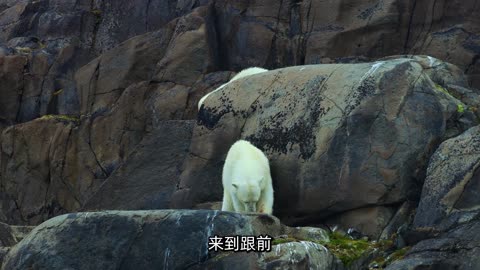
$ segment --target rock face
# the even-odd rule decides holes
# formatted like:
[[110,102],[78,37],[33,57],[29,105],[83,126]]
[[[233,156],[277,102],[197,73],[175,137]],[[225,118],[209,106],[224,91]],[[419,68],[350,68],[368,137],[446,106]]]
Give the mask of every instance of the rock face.
[[428,57],[412,59],[401,58],[366,64],[344,64],[295,67],[280,69],[233,82],[208,98],[199,112],[199,125],[195,127],[189,156],[180,180],[180,190],[174,194],[173,206],[181,208],[204,202],[214,196],[221,199],[221,168],[225,154],[232,143],[240,138],[249,140],[266,153],[270,160],[276,200],[274,214],[286,222],[298,223],[311,222],[331,214],[374,205],[400,204],[415,194],[416,185],[422,180],[428,159],[433,150],[446,137],[455,135],[474,124],[475,116],[467,110],[459,111],[458,107],[466,107],[463,103],[452,96],[440,84],[466,84],[462,76],[451,79],[443,76],[443,81],[434,81],[447,65],[439,62],[432,64]]
[[11,226],[4,223],[0,223],[0,266],[1,266],[4,258],[8,252],[11,248],[13,246],[23,239],[33,228],[28,226]]
[[480,175],[480,126],[476,126],[463,133],[459,136],[443,142],[432,157],[428,168],[428,172],[423,189],[420,203],[417,209],[417,213],[414,223],[415,227],[421,228],[426,227],[441,229],[448,228],[450,224],[441,224],[441,222],[450,219],[456,219],[467,216],[479,211],[480,199],[479,195]]
[[[478,192],[477,128],[458,135],[478,123],[480,100],[478,89],[480,85],[480,5],[474,0],[425,1],[409,0],[355,1],[278,1],[186,0],[182,1],[70,0],[0,0],[0,223],[36,225],[54,216],[82,210],[175,208],[218,209],[221,198],[221,169],[226,151],[237,138],[248,139],[266,152],[271,160],[276,200],[275,215],[288,224],[310,225],[326,223],[346,230],[351,227],[373,238],[387,239],[396,234],[414,246],[404,259],[392,265],[392,269],[447,268],[474,269],[478,264]],[[236,265],[240,268],[332,268],[339,267],[331,256],[316,244],[292,243],[279,245],[277,251],[260,257],[255,254],[233,254],[208,259],[202,264],[191,254],[192,267],[216,269]],[[122,214],[98,216],[99,223],[116,228],[115,220],[127,227],[125,240],[117,237],[120,252],[129,252],[132,265],[139,258],[172,266],[169,256],[176,256],[172,250],[163,249],[161,256],[141,257],[140,248],[128,251],[125,247],[140,233],[139,226],[163,227],[153,219],[170,220],[162,214],[148,214],[132,217]],[[252,66],[268,68],[271,72],[235,82],[209,98],[198,115],[197,102],[201,97],[227,81],[240,70]],[[52,244],[35,242],[63,225],[41,229],[30,237],[29,243],[13,250],[8,263],[27,265],[35,261],[17,254]],[[22,237],[11,237],[16,227],[5,225],[1,239],[0,258]],[[93,225],[79,217],[63,218],[72,224],[67,230],[72,235],[82,235],[82,229]],[[55,268],[49,250],[37,254],[47,268]],[[103,250],[106,258],[113,261],[122,256]],[[419,207],[411,229],[410,224],[418,201]],[[89,253],[88,244],[77,252]],[[434,156],[430,159],[432,152],[446,139]],[[225,220],[245,220],[236,216]]]
[[477,20],[480,10],[474,1],[454,1],[442,2],[428,1],[420,2],[412,0],[404,1],[393,0],[385,1],[346,1],[334,3],[314,0],[282,2],[271,0],[265,0],[252,5],[247,2],[227,1],[217,1],[216,6],[219,24],[221,44],[225,44],[221,52],[224,56],[224,65],[236,67],[244,67],[246,63],[273,68],[295,65],[349,61],[362,57],[376,59],[387,55],[402,54],[426,54],[459,65],[470,77],[470,81],[477,86],[479,81],[478,42],[479,25]]
[[459,136],[443,142],[431,158],[421,198],[413,224],[413,235],[419,242],[413,247],[404,259],[393,264],[389,269],[433,269],[441,266],[447,269],[478,269],[480,265],[480,240],[479,236],[480,224],[478,220],[480,216],[478,189],[480,181],[480,127],[476,126],[468,130]]
[[424,240],[416,244],[406,255],[404,259],[395,262],[385,269],[387,270],[424,269],[460,269],[468,270],[479,269],[480,265],[480,252],[479,247],[480,241],[479,237],[480,225],[477,214],[476,220],[468,223],[459,224],[455,227],[438,235],[434,238]]
[[[278,219],[267,215],[243,215],[227,212],[203,210],[186,210],[182,211],[168,210],[159,211],[114,211],[68,214],[56,217],[39,225],[24,239],[10,251],[5,259],[2,269],[21,269],[32,268],[36,269],[59,268],[91,269],[155,269],[162,267],[166,269],[269,269],[269,267],[287,265],[292,259],[288,254],[296,254],[298,260],[293,262],[293,267],[309,266],[315,269],[335,269],[342,265],[323,246],[309,242],[291,244],[295,249],[280,245],[266,253],[232,253],[238,259],[244,263],[236,266],[221,264],[236,261],[231,256],[221,257],[222,253],[209,250],[209,237],[238,235],[257,236],[269,234],[274,236],[288,233],[291,229],[281,224]],[[252,267],[242,268],[247,262]]]
[[158,209],[167,208],[170,203],[169,200],[175,190],[180,171],[185,157],[187,153],[194,123],[191,121],[165,121],[160,124],[161,127],[146,135],[125,162],[129,166],[122,166],[111,175],[99,189],[85,204],[83,208],[87,210],[104,209]]
[[[120,166],[124,172],[135,171],[125,162],[148,133],[167,120],[191,120],[197,117],[196,104],[203,95],[231,78],[235,71],[251,66],[260,66],[272,69],[294,65],[326,63],[371,61],[398,54],[427,54],[458,65],[458,69],[434,58],[414,59],[421,62],[422,70],[436,83],[463,102],[466,112],[469,107],[477,109],[478,97],[468,84],[479,85],[478,40],[478,9],[475,1],[449,1],[445,3],[421,3],[395,0],[372,3],[365,1],[348,1],[344,3],[329,3],[312,0],[283,2],[264,0],[253,3],[224,0],[220,1],[178,1],[134,3],[127,1],[39,1],[0,1],[0,131],[5,131],[1,139],[2,148],[0,175],[1,220],[9,223],[36,224],[52,216],[88,207],[100,207],[99,195],[92,197],[109,178]],[[174,203],[170,204],[170,188],[159,187],[157,201],[166,207],[182,205],[181,201],[193,201],[197,206],[197,199],[190,198],[187,191],[177,190]],[[405,193],[397,198],[382,197],[381,183],[370,193],[353,205],[363,205],[365,201],[394,202],[395,207],[402,203]],[[471,124],[453,120],[448,123],[447,137],[456,135]],[[212,196],[199,199],[198,203],[218,200],[218,187],[214,187]],[[52,155],[43,153],[30,157],[29,147],[51,151]],[[63,120],[37,120],[40,116],[65,115]],[[26,185],[35,198],[27,198],[21,187]],[[289,175],[295,174],[298,169],[290,163]],[[126,204],[108,203],[109,207],[120,208]],[[14,134],[38,134],[18,139]],[[186,162],[183,176],[193,169]],[[185,189],[187,185],[184,178],[177,189]],[[205,170],[205,176],[218,171],[219,163],[214,171]],[[309,185],[308,181],[289,185]],[[14,143],[23,143],[20,148],[13,147]],[[294,186],[295,196],[302,196]],[[381,171],[385,176],[395,172]],[[58,134],[51,141],[48,135]],[[301,149],[303,156],[310,150]],[[318,209],[306,209],[311,214]],[[141,186],[153,181],[149,178]],[[351,80],[360,80],[355,74]],[[289,197],[286,203],[297,199]],[[337,203],[331,200],[326,206]],[[281,185],[280,190],[290,189]],[[28,156],[30,162],[22,162]],[[465,71],[467,78],[460,76]]]

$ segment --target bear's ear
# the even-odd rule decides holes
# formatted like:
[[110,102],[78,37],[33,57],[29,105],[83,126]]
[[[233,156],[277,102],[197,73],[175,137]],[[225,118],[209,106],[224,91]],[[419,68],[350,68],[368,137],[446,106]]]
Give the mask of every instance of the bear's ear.
[[232,182],[232,186],[236,189],[238,188],[237,184],[233,184]]

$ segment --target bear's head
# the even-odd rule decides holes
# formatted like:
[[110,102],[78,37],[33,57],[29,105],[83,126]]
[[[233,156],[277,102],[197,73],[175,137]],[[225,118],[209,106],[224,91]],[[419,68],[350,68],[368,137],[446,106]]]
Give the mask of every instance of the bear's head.
[[255,213],[257,211],[256,207],[261,195],[261,184],[263,180],[249,182],[245,183],[241,182],[236,182],[232,183],[233,189],[237,199],[242,203],[246,211]]

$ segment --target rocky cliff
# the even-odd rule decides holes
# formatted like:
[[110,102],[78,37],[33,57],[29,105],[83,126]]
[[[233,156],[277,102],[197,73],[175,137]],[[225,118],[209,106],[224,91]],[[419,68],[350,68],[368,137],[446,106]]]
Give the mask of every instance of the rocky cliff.
[[[54,269],[68,266],[83,270],[75,256],[91,257],[92,267],[105,264],[112,269],[130,269],[143,260],[145,269],[161,263],[167,269],[227,269],[238,262],[238,269],[304,268],[327,269],[378,267],[393,269],[478,269],[478,208],[479,153],[477,149],[480,97],[480,5],[476,1],[400,0],[357,1],[250,1],[208,0],[172,1],[0,0],[0,220],[6,229],[0,236],[0,258],[7,257],[2,269]],[[172,210],[145,212],[139,210],[170,209],[217,209],[222,197],[221,170],[229,146],[238,138],[247,139],[265,152],[270,159],[275,195],[273,236],[281,238],[296,226],[313,226],[342,231],[353,229],[377,244],[362,242],[367,251],[351,260],[342,256],[341,247],[311,238],[290,234],[287,243],[278,243],[276,253],[201,254],[196,258],[181,255],[202,247],[200,237],[189,245],[157,244],[141,237],[162,238],[163,226],[175,215],[207,220],[200,227],[184,226],[195,237],[214,224],[212,212]],[[246,226],[262,226],[254,218],[222,214],[219,234],[238,233],[258,234],[265,231],[237,229],[237,221]],[[241,69],[252,66],[266,67],[270,72],[237,80],[209,97],[198,112],[197,103],[201,97],[227,81]],[[64,249],[66,239],[83,239],[97,222],[101,228],[88,242],[74,242],[80,251]],[[44,223],[23,240],[10,231]],[[58,215],[99,210],[134,210],[92,214],[92,220],[82,220],[83,214]],[[408,247],[400,260],[380,260]],[[120,241],[117,249],[100,241]],[[374,246],[388,241],[388,249]],[[147,249],[155,249],[152,254],[138,254]],[[336,240],[337,232],[330,232],[333,244]],[[88,255],[90,249],[106,251]],[[350,255],[359,250],[347,250]]]

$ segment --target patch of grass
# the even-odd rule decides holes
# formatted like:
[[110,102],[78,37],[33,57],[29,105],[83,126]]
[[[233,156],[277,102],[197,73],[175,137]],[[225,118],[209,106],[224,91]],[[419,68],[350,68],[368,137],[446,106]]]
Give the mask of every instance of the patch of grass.
[[331,241],[327,242],[318,242],[328,248],[334,255],[342,261],[345,266],[349,266],[351,263],[360,258],[369,251],[373,250],[377,244],[376,242],[373,242],[362,239],[353,239],[346,235],[343,235],[337,232],[334,232],[329,235]]
[[102,13],[102,11],[98,9],[92,9],[91,12],[93,14],[97,17],[100,17]]
[[387,261],[389,261],[391,263],[397,260],[399,260],[405,257],[406,253],[412,248],[408,246],[401,249],[397,250],[387,257]]
[[[390,265],[391,264],[396,261],[404,258],[406,254],[406,253],[412,248],[408,246],[403,248],[402,248],[395,251],[386,257],[378,257],[373,260],[370,264],[370,268],[383,269]],[[375,265],[375,267],[371,266]]]
[[63,91],[63,89],[60,89],[56,91],[52,94],[55,96],[61,94]]
[[435,88],[440,91],[449,96],[453,97],[447,90],[440,85],[435,83]]
[[272,241],[272,245],[282,244],[284,243],[293,242],[297,242],[301,240],[288,236],[290,237],[284,238],[279,238],[275,239]]
[[46,48],[46,43],[45,43],[41,41],[39,43],[39,49],[43,49]]
[[51,115],[45,115],[40,118],[41,119],[54,119],[60,121],[73,122],[76,124],[77,124],[81,121],[80,120],[78,117],[70,115],[55,115],[49,114]]
[[32,49],[28,47],[15,47],[15,50],[20,53],[24,54],[28,54],[32,53]]
[[[449,91],[440,85],[439,84],[435,84],[435,88],[439,91],[449,96],[458,100],[461,99],[457,97],[448,92]],[[466,110],[465,109],[463,105],[464,104],[457,104],[457,111],[458,113],[462,113]]]
[[373,251],[375,249],[385,250],[392,247],[394,241],[390,240],[383,240],[378,242],[365,240],[366,239],[353,239],[347,235],[342,234],[337,232],[329,233],[329,241],[324,241],[316,239],[297,239],[291,236],[287,236],[286,238],[278,238],[273,240],[272,245],[282,244],[285,243],[302,241],[300,240],[308,241],[320,244],[324,246],[333,254],[342,261],[343,264],[348,267],[353,262],[369,252]]
[[[395,234],[391,239],[376,241],[370,241],[363,239],[353,239],[347,235],[342,234],[338,232],[333,232],[329,234],[329,241],[324,241],[317,239],[298,239],[290,235],[283,238],[278,238],[273,240],[272,245],[281,244],[291,242],[308,241],[323,245],[333,254],[347,267],[351,265],[355,261],[375,251],[385,255],[383,255],[376,258],[371,262],[381,266],[391,264],[393,261],[401,259],[410,248],[408,247],[397,250],[391,253],[387,251],[394,249],[394,242]],[[391,254],[388,256],[385,254]]]

